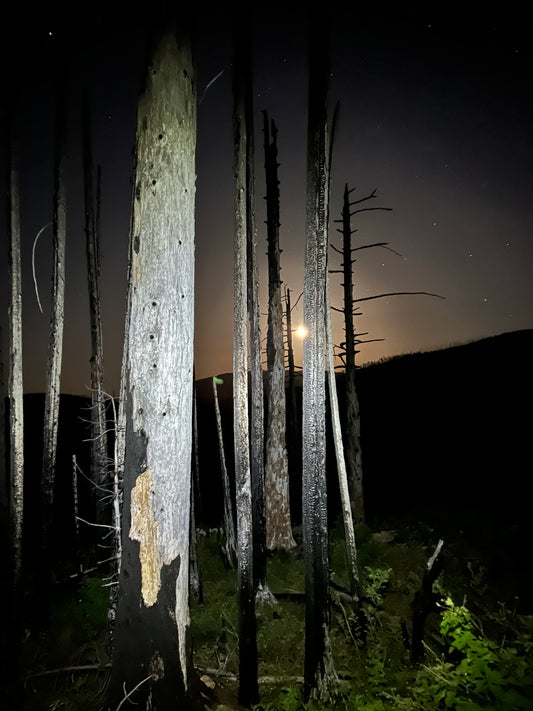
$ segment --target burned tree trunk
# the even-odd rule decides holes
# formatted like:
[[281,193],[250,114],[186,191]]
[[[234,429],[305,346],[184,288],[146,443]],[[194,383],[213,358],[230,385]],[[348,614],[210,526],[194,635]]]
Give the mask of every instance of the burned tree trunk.
[[248,418],[247,311],[248,298],[247,289],[247,236],[249,203],[247,193],[249,184],[247,179],[249,130],[246,119],[247,63],[250,59],[249,40],[249,25],[246,18],[239,17],[234,34],[233,105],[234,175],[235,215],[233,291],[234,303],[233,372],[233,394],[235,473],[237,525],[238,589],[239,613],[239,703],[248,706],[258,701],[256,620],[253,563],[253,523]]
[[43,523],[43,544],[46,546],[52,512],[54,492],[60,398],[60,380],[61,376],[64,318],[65,269],[66,219],[66,185],[65,181],[66,159],[66,108],[64,78],[61,64],[66,58],[60,53],[58,57],[58,97],[56,113],[55,143],[54,190],[53,250],[54,256],[51,299],[52,311],[49,336],[47,376],[47,387],[45,398],[43,442],[42,487],[43,505],[42,509]]
[[219,455],[221,467],[223,496],[223,516],[225,536],[225,547],[224,552],[226,556],[229,566],[234,569],[236,565],[237,555],[237,546],[235,538],[235,527],[233,513],[232,499],[229,479],[226,464],[220,410],[217,389],[217,384],[222,384],[223,380],[213,376],[213,390],[218,438],[219,448]]
[[283,316],[281,296],[279,233],[279,183],[277,169],[277,130],[274,120],[269,125],[268,114],[264,110],[263,115],[266,184],[269,296],[267,344],[268,383],[268,409],[265,478],[265,499],[266,545],[268,549],[273,550],[277,548],[289,550],[296,545],[292,534],[289,496],[289,482],[288,459],[286,445],[286,413],[283,335]]
[[306,595],[304,687],[306,700],[312,693],[321,702],[327,702],[335,677],[329,639],[329,579],[326,468],[325,344],[325,297],[327,266],[328,166],[327,123],[327,91],[328,87],[327,44],[323,28],[318,28],[318,17],[312,16],[309,43],[309,88],[308,111],[306,230],[304,288],[304,320],[308,333],[304,343],[303,368],[303,524]]
[[360,418],[359,403],[355,383],[355,357],[356,353],[355,342],[353,288],[351,234],[351,218],[348,186],[345,187],[342,217],[343,223],[343,278],[344,300],[345,341],[346,401],[346,455],[352,512],[353,518],[356,523],[363,523],[365,518],[364,509],[362,459],[362,454],[360,436]]
[[189,632],[189,553],[192,423],[194,284],[194,222],[196,111],[194,73],[189,41],[171,25],[158,36],[138,110],[136,167],[131,272],[125,359],[126,395],[126,424],[122,553],[114,653],[108,700],[110,707],[115,709],[128,693],[131,701],[150,709],[197,708],[198,702],[193,690]]
[[[9,502],[10,516],[12,579],[15,596],[19,585],[22,566],[24,469],[24,426],[23,401],[22,321],[21,241],[20,214],[19,173],[15,155],[14,140],[11,136],[7,146],[8,156],[8,209],[9,243],[10,296],[9,315],[9,369],[8,390],[9,416]],[[1,406],[3,411],[5,403],[2,396]]]
[[97,497],[97,522],[108,523],[103,500],[107,482],[107,440],[103,372],[103,345],[99,280],[100,266],[99,251],[100,209],[100,171],[98,170],[96,185],[96,199],[94,188],[95,184],[88,101],[86,97],[83,112],[83,158],[85,213],[86,252],[90,316],[91,354],[90,362],[91,366],[91,444],[92,476]]
[[246,212],[247,234],[248,306],[250,336],[250,446],[252,505],[254,590],[263,592],[266,586],[265,515],[264,400],[258,276],[256,252],[255,199],[255,172],[254,168],[255,152],[253,111],[252,66],[251,50],[248,42],[244,50],[246,54],[243,64],[244,99],[246,142]]

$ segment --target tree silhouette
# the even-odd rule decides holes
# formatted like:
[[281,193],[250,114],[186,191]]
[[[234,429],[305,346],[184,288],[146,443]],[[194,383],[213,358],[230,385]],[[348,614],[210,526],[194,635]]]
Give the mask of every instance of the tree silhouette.
[[376,207],[357,207],[354,211],[352,208],[376,197],[376,189],[365,197],[350,202],[350,195],[354,189],[349,190],[347,183],[344,190],[342,214],[341,219],[334,221],[343,225],[336,230],[342,234],[342,250],[331,244],[332,249],[342,256],[341,270],[330,270],[330,273],[342,273],[343,279],[344,305],[342,309],[332,306],[333,310],[343,313],[344,319],[345,340],[342,344],[338,353],[346,374],[346,416],[345,449],[353,519],[357,523],[363,523],[365,518],[364,507],[362,453],[360,434],[360,412],[355,380],[357,345],[384,339],[361,339],[368,333],[356,333],[354,323],[357,308],[355,304],[364,301],[399,295],[425,295],[444,298],[438,295],[423,291],[411,292],[395,292],[354,299],[353,266],[356,260],[352,257],[354,252],[377,247],[384,248],[396,254],[397,252],[389,247],[387,242],[380,242],[352,247],[352,236],[357,230],[352,228],[352,217],[363,212],[372,211],[390,211],[392,208]]

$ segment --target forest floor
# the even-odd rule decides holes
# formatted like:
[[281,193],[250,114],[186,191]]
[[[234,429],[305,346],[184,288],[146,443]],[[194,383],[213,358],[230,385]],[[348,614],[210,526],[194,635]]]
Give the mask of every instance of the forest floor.
[[[257,605],[260,700],[255,711],[293,711],[330,708],[363,711],[454,709],[460,711],[533,709],[533,598],[523,571],[527,542],[521,529],[508,528],[497,536],[479,528],[475,534],[459,531],[445,539],[441,555],[442,571],[433,586],[432,606],[424,625],[424,645],[420,659],[411,661],[413,602],[421,587],[426,566],[442,534],[427,524],[383,520],[357,532],[362,597],[358,605],[350,603],[342,522],[337,521],[330,532],[330,557],[332,592],[330,640],[336,679],[329,702],[311,700],[304,706],[301,695],[304,660],[304,573],[301,542],[292,552],[277,552],[268,559],[267,584],[276,600]],[[95,711],[100,708],[109,675],[109,657],[106,639],[108,591],[98,577],[84,577],[56,585],[46,628],[38,635],[29,635],[23,645],[24,707],[28,711]],[[224,563],[221,530],[198,531],[198,555],[204,600],[191,599],[191,628],[195,666],[204,689],[207,706],[216,711],[237,710],[238,642],[235,575]]]

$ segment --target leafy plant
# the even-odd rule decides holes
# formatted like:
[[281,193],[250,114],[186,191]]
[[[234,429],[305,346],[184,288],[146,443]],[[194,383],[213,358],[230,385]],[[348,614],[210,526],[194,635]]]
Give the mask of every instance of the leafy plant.
[[[533,685],[531,633],[531,618],[526,618],[520,629],[515,629],[514,639],[503,637],[499,643],[486,637],[479,623],[464,605],[455,605],[450,598],[446,598],[439,628],[448,654],[442,659],[436,658],[432,664],[422,668],[418,673],[409,698],[394,698],[397,709],[454,709],[458,711],[519,711],[533,708]],[[512,631],[507,627],[507,635]]]
[[364,597],[377,607],[383,603],[383,590],[389,581],[392,573],[392,568],[374,568],[369,566],[365,566]]

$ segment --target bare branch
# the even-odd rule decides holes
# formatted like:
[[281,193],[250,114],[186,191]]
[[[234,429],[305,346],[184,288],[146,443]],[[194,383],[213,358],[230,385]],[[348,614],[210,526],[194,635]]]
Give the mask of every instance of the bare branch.
[[32,270],[35,292],[38,305],[39,309],[42,315],[43,311],[39,296],[36,276],[35,265],[35,253],[37,242],[40,236],[44,230],[53,224],[50,222],[44,225],[39,231],[36,236],[33,243],[32,250]]
[[139,682],[136,686],[132,688],[130,692],[126,692],[125,683],[123,687],[125,696],[124,697],[117,707],[115,711],[119,711],[121,707],[122,707],[124,703],[135,691],[139,689],[141,685],[155,677],[151,674]]
[[350,216],[361,213],[367,211],[392,211],[392,208],[380,207],[369,207],[367,208],[363,208],[350,212]]
[[209,88],[221,77],[225,70],[224,68],[218,72],[213,79],[210,80],[206,86],[198,102],[198,107],[202,102]]
[[104,524],[102,524],[92,523],[78,516],[77,519],[78,520],[90,526],[104,528],[109,529],[115,531],[117,527]]
[[369,297],[365,297],[357,299],[354,299],[354,302],[359,302],[377,299],[386,297],[390,296],[403,295],[425,295],[445,300],[446,298],[444,296],[428,292],[422,291],[416,291],[414,292],[393,292],[381,294]]
[[[370,194],[365,197],[359,199],[355,201],[350,202],[349,204],[350,206],[361,203],[367,200],[372,199],[376,197],[376,190],[378,189],[374,189]],[[352,188],[349,192],[350,193],[356,188]]]

